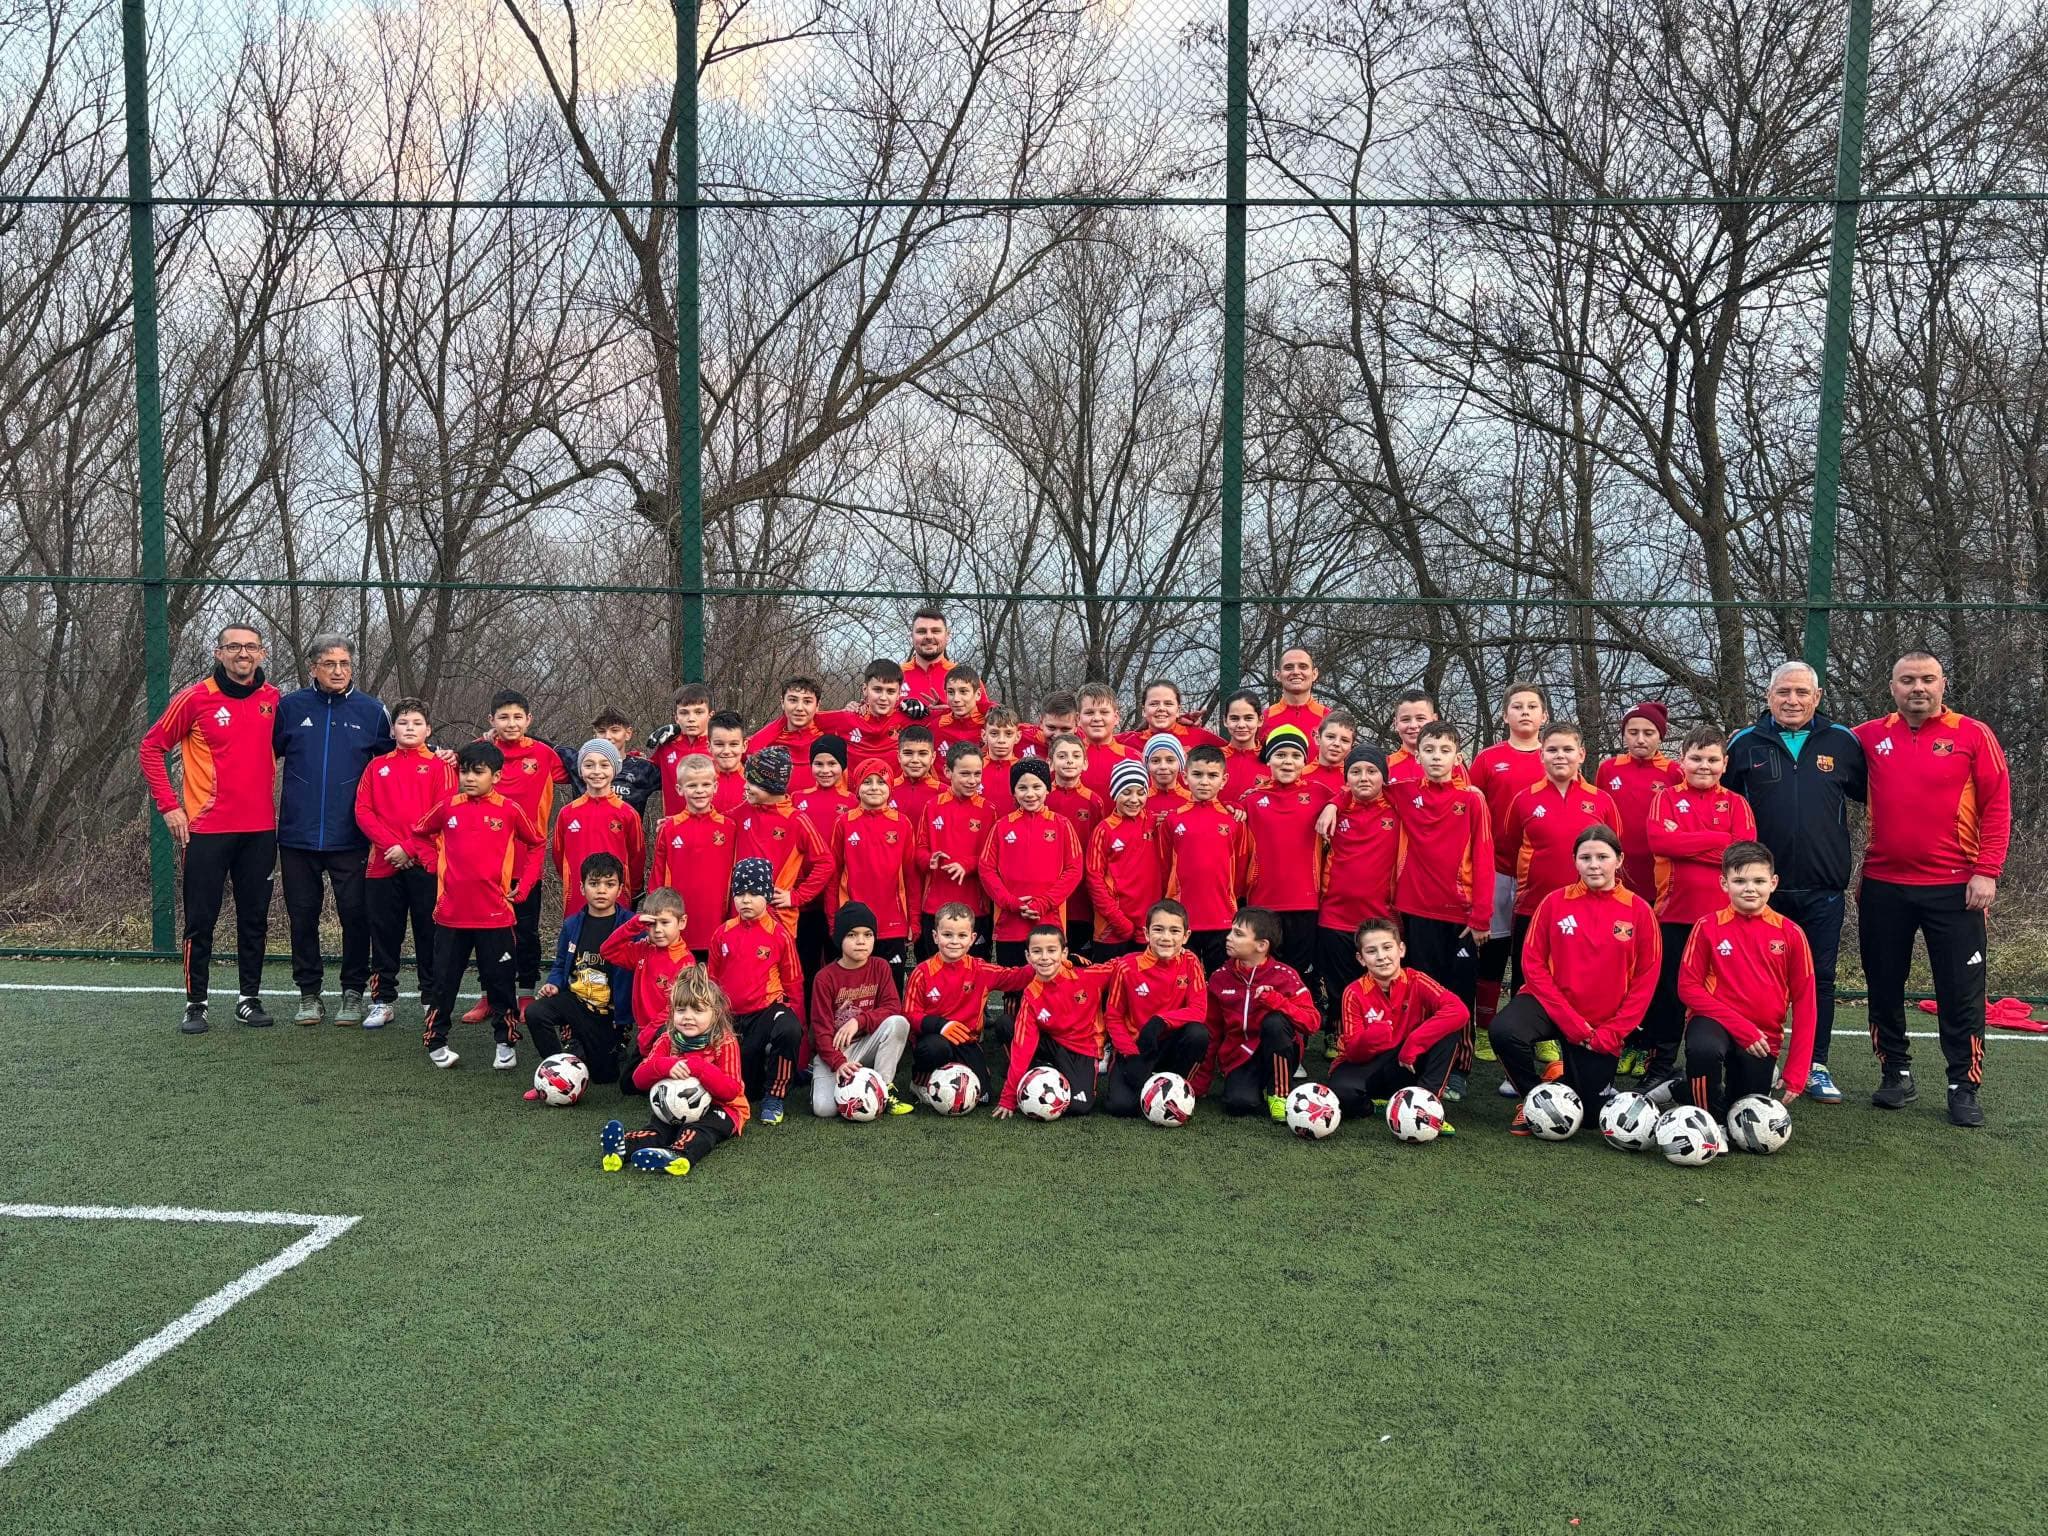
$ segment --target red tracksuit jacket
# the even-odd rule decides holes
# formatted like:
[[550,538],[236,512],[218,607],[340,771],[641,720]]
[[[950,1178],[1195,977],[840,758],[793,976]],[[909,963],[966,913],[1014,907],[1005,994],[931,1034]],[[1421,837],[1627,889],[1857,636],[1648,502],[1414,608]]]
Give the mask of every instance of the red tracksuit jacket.
[[836,1074],[845,1063],[845,1054],[834,1045],[834,1038],[839,1028],[850,1021],[855,1025],[857,1039],[870,1035],[890,1017],[904,1012],[891,964],[874,954],[862,966],[851,969],[836,961],[823,965],[813,980],[809,1014],[812,1044],[816,1058]]
[[999,1098],[1000,1107],[1015,1110],[1019,1085],[1030,1068],[1042,1036],[1048,1036],[1058,1045],[1094,1059],[1100,1056],[1103,1034],[1102,1015],[1103,993],[1114,977],[1111,967],[1063,965],[1050,982],[1035,976],[1021,988],[1005,1083]]
[[2007,759],[1994,733],[1984,722],[1947,710],[1915,730],[1896,712],[1853,728],[1867,758],[1870,837],[1862,871],[1864,877],[1904,885],[1958,884],[1980,874],[1996,879],[2003,875],[2011,833],[2011,788]]
[[769,909],[793,935],[799,910],[821,897],[832,877],[831,856],[812,823],[795,809],[793,802],[786,796],[765,805],[745,805],[737,814],[736,860],[755,856],[769,861],[777,887],[791,895],[789,907]]
[[837,821],[842,815],[858,806],[858,797],[842,782],[829,791],[812,786],[792,796],[795,808],[812,826],[823,845],[829,849],[832,845]]
[[735,916],[720,927],[709,950],[708,972],[725,993],[735,1015],[749,1015],[778,1003],[788,1006],[801,1023],[805,1007],[802,972],[791,933],[771,909],[752,922]]
[[677,1055],[665,1028],[635,1069],[632,1079],[637,1089],[649,1090],[660,1080],[668,1076],[678,1062],[684,1063],[713,1099],[713,1108],[723,1111],[733,1123],[735,1137],[742,1131],[751,1111],[744,1092],[740,1047],[737,1037],[730,1032],[707,1051]]
[[[1321,1026],[1320,1008],[1294,969],[1270,959],[1248,970],[1230,961],[1209,978],[1207,1020],[1211,1033],[1213,1070],[1225,1075],[1249,1063],[1256,1053],[1261,1023],[1267,1014],[1278,1012],[1292,1022],[1299,1037]],[[1282,1096],[1287,1090],[1284,1082],[1269,1091]],[[1276,1075],[1288,1072],[1284,1062],[1276,1062]],[[1197,1093],[1207,1088],[1207,1077]]]
[[685,909],[685,941],[692,950],[705,951],[727,911],[738,829],[731,819],[715,810],[698,815],[685,810],[662,820],[656,828],[651,888],[670,888],[682,897]]
[[647,926],[637,913],[619,924],[599,947],[600,958],[610,965],[633,971],[631,1003],[639,1050],[644,1057],[652,1054],[657,1036],[664,1031],[671,1012],[671,993],[677,977],[696,963],[688,941],[658,949],[646,938]]
[[385,856],[385,849],[399,844],[429,873],[438,868],[438,850],[434,842],[414,830],[429,810],[457,794],[458,783],[455,769],[423,747],[397,748],[372,760],[358,783],[355,814],[359,825],[371,843],[366,872],[367,879],[389,878],[395,871]]
[[906,821],[913,830],[920,825],[925,811],[940,795],[949,792],[946,780],[931,773],[920,779],[911,779],[899,772],[891,778],[891,805],[904,815]]
[[898,737],[901,730],[914,722],[899,709],[894,709],[885,717],[875,720],[859,709],[835,711],[822,711],[814,717],[814,723],[820,731],[841,735],[847,740],[849,752],[848,775],[857,781],[858,770],[871,761],[883,761],[893,774],[896,770]]
[[1639,1026],[1660,979],[1661,933],[1652,910],[1625,887],[1596,893],[1576,882],[1547,895],[1536,909],[1524,948],[1526,987],[1567,1041],[1610,1055],[1618,1055],[1626,1036]]
[[1118,762],[1127,760],[1140,761],[1139,752],[1113,737],[1102,743],[1089,742],[1084,735],[1085,762],[1080,781],[1106,808],[1113,802],[1109,787],[1109,775]]
[[1224,749],[1225,759],[1225,783],[1219,797],[1225,805],[1236,805],[1242,797],[1265,777],[1265,767],[1256,748],[1242,751],[1227,744]]
[[793,796],[810,789],[816,784],[810,766],[811,748],[823,733],[814,716],[813,723],[799,731],[791,727],[785,717],[779,716],[747,739],[744,749],[749,757],[770,746],[781,746],[791,757],[792,769],[789,790]]
[[902,939],[909,934],[912,916],[918,909],[921,876],[913,831],[901,813],[886,806],[875,812],[858,805],[835,825],[832,863],[835,874],[834,894],[827,907],[834,913],[847,902],[861,902],[874,909],[878,941]]
[[[143,735],[138,751],[140,765],[159,812],[184,809],[193,833],[257,832],[275,828],[275,760],[272,743],[280,694],[258,671],[256,685],[243,698],[224,691],[214,677],[202,679],[173,696],[162,716]],[[181,793],[172,792],[165,754],[176,750],[181,760]]]
[[[1167,727],[1164,733],[1173,736],[1181,745],[1184,753],[1203,745],[1221,747],[1228,745],[1226,739],[1207,728],[1184,719],[1178,719]],[[1119,733],[1114,739],[1134,753],[1141,754],[1146,744],[1157,732],[1147,725],[1140,728]]]
[[687,807],[677,784],[677,773],[684,759],[693,755],[710,756],[707,737],[685,737],[679,734],[671,739],[653,755],[660,774],[664,815],[676,815]]
[[1251,852],[1246,875],[1246,903],[1279,911],[1313,911],[1319,907],[1321,844],[1314,828],[1323,808],[1332,798],[1327,786],[1299,784],[1284,787],[1269,782],[1256,786],[1238,802],[1245,815]]
[[1314,743],[1322,720],[1329,712],[1329,707],[1312,698],[1303,705],[1289,704],[1283,697],[1268,705],[1262,713],[1258,740],[1262,745],[1273,729],[1290,724],[1300,728],[1310,743]]
[[942,751],[963,742],[980,745],[986,713],[978,707],[965,716],[957,716],[948,709],[939,709],[930,714],[926,721]]
[[1495,839],[1496,863],[1501,872],[1513,874],[1518,882],[1514,912],[1520,916],[1531,916],[1546,895],[1577,882],[1574,843],[1580,830],[1597,823],[1620,833],[1620,814],[1609,795],[1580,779],[1560,791],[1545,780],[1514,797],[1507,822]]
[[1679,999],[1691,1015],[1721,1023],[1738,1049],[1762,1039],[1776,1056],[1782,1048],[1783,1021],[1790,1012],[1793,1040],[1783,1068],[1786,1092],[1795,1098],[1808,1084],[1816,1024],[1815,980],[1809,943],[1798,926],[1768,908],[1756,916],[1744,916],[1727,907],[1696,922],[1682,956],[1678,984]]
[[[1081,844],[1073,823],[1048,807],[1032,814],[1019,809],[996,821],[987,834],[979,859],[979,875],[995,914],[995,939],[1005,942],[1022,941],[1037,922],[1066,924],[1068,901],[1082,878]],[[1018,908],[1029,899],[1036,914],[1026,918]]]
[[600,799],[585,793],[564,806],[555,823],[551,839],[551,861],[562,879],[565,917],[584,909],[580,868],[585,857],[598,852],[610,852],[622,860],[627,876],[619,901],[626,906],[644,886],[645,864],[644,823],[640,815],[614,793]]
[[1086,879],[1091,899],[1095,938],[1108,943],[1143,942],[1147,910],[1163,896],[1165,875],[1157,834],[1157,822],[1147,813],[1131,819],[1113,811],[1090,835],[1085,858]]
[[1166,815],[1192,803],[1192,794],[1184,787],[1177,783],[1165,790],[1149,789],[1143,814],[1155,824]]
[[1192,932],[1227,929],[1242,903],[1246,870],[1251,856],[1247,829],[1219,802],[1196,803],[1165,818],[1158,829],[1166,871],[1166,895],[1186,907]]
[[526,852],[521,873],[526,890],[539,883],[547,861],[545,840],[549,832],[555,805],[555,786],[569,783],[569,777],[554,747],[528,736],[509,743],[493,735],[482,738],[497,747],[504,756],[504,767],[495,790],[519,806],[544,841]]
[[1115,1051],[1125,1058],[1138,1054],[1138,1034],[1153,1018],[1163,1018],[1172,1028],[1205,1021],[1208,1013],[1207,979],[1197,956],[1185,950],[1170,964],[1159,961],[1149,949],[1120,957],[1110,964],[1115,975],[1106,1001],[1106,1030]]
[[[1113,809],[1112,803],[1107,795],[1088,788],[1084,782],[1072,788],[1063,788],[1055,784],[1048,792],[1046,807],[1072,823],[1079,847],[1085,852],[1095,828]],[[1067,905],[1068,920],[1076,923],[1093,921],[1093,903],[1084,879],[1077,886]]]
[[1621,834],[1624,855],[1623,876],[1630,889],[1647,901],[1654,901],[1657,887],[1652,853],[1646,833],[1651,803],[1658,789],[1683,782],[1683,771],[1676,762],[1660,751],[1643,761],[1624,753],[1603,760],[1591,780],[1610,795],[1622,820],[1615,829]]
[[1513,800],[1520,792],[1546,779],[1540,748],[1519,749],[1510,741],[1502,741],[1480,751],[1473,759],[1468,772],[1469,779],[1486,796],[1491,823],[1497,841],[1504,829]]
[[[978,867],[981,847],[998,816],[981,795],[961,798],[949,789],[931,801],[916,828],[914,860],[922,890],[919,911],[932,914],[949,902],[963,903],[979,916],[991,910],[980,881]],[[934,853],[963,866],[964,878],[955,881],[946,871],[932,866]]]
[[1646,821],[1646,835],[1654,866],[1654,910],[1660,923],[1689,925],[1725,907],[1727,899],[1720,886],[1723,854],[1732,843],[1757,838],[1757,823],[1746,799],[1725,787],[1699,792],[1683,784],[1660,786],[1652,797]]
[[478,797],[459,794],[430,809],[415,825],[415,834],[438,840],[438,890],[434,916],[437,926],[474,930],[508,928],[514,924],[513,901],[524,896],[538,876],[537,858],[545,841],[521,808],[514,802],[494,790]]
[[1493,903],[1494,848],[1485,796],[1469,783],[1432,784],[1426,778],[1395,787],[1388,792],[1401,831],[1397,860],[1395,907],[1404,914],[1473,927],[1483,935],[1490,928]]
[[1324,857],[1323,890],[1318,926],[1350,933],[1367,917],[1388,917],[1393,911],[1396,866],[1402,839],[1393,806],[1385,794],[1363,803],[1347,789],[1336,799],[1337,820]]
[[1008,775],[1010,768],[1018,758],[999,759],[985,757],[981,796],[995,814],[1000,816],[1015,808]]
[[1405,967],[1385,989],[1369,974],[1347,986],[1341,999],[1341,1024],[1336,1064],[1366,1064],[1393,1050],[1400,1065],[1413,1071],[1426,1051],[1463,1027],[1468,1014],[1463,1002],[1425,974]]
[[989,992],[1018,990],[1035,975],[1028,966],[1000,967],[968,955],[953,963],[936,954],[915,967],[906,980],[903,1009],[914,1025],[931,1014],[947,1020],[946,1037],[956,1045],[981,1039]]

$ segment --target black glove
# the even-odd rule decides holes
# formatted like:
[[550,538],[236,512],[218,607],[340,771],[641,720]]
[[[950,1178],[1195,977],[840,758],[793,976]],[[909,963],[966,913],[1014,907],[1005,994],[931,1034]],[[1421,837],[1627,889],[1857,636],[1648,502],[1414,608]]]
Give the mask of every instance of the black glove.
[[921,699],[914,696],[905,696],[899,702],[898,708],[906,717],[914,721],[922,721],[929,713],[929,706]]
[[671,722],[653,731],[648,738],[647,747],[651,750],[657,750],[667,744],[679,734],[679,727]]

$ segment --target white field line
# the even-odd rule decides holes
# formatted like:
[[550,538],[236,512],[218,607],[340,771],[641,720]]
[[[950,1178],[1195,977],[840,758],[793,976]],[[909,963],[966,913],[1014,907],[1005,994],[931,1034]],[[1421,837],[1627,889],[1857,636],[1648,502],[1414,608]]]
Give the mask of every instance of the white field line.
[[62,1206],[0,1203],[0,1217],[43,1218],[70,1220],[135,1220],[171,1223],[210,1223],[302,1227],[311,1229],[284,1250],[244,1272],[184,1314],[0,1433],[0,1468],[4,1468],[70,1419],[281,1275],[300,1264],[350,1230],[361,1218],[266,1211],[220,1211],[174,1207]]

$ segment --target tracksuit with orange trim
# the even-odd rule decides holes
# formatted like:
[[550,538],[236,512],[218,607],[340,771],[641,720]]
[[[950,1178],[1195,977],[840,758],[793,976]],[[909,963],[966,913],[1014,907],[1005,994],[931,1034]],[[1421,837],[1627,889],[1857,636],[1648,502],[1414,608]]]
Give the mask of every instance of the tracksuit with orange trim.
[[1162,962],[1148,949],[1112,961],[1114,975],[1105,1000],[1105,1030],[1113,1054],[1103,1105],[1109,1115],[1126,1118],[1139,1114],[1142,1086],[1153,1073],[1170,1072],[1192,1080],[1209,1056],[1212,1038],[1208,1025],[1207,977],[1199,960],[1185,949],[1171,962]]
[[1050,1066],[1066,1077],[1072,1096],[1065,1115],[1090,1115],[1097,1102],[1099,1061],[1103,1040],[1103,998],[1115,975],[1111,967],[1063,964],[1050,980],[1035,976],[1020,989],[1006,1075],[998,1107],[1016,1110],[1020,1083],[1033,1067]]
[[1625,752],[1604,759],[1587,777],[1612,798],[1622,821],[1615,829],[1622,839],[1624,884],[1645,901],[1654,901],[1656,892],[1653,853],[1645,833],[1653,799],[1660,788],[1683,783],[1683,771],[1673,759],[1658,750],[1645,759]]
[[973,1073],[984,1096],[990,1090],[993,1080],[982,1042],[987,1001],[991,991],[1013,991],[1024,987],[1035,975],[1028,966],[1001,967],[969,955],[953,962],[935,954],[912,970],[903,992],[904,1011],[911,1021],[913,1078],[920,1083],[943,1065],[963,1065]]
[[1646,1088],[1675,1077],[1685,1025],[1685,1008],[1679,994],[1679,969],[1694,923],[1722,909],[1728,900],[1720,885],[1723,853],[1735,842],[1757,838],[1755,815],[1743,797],[1721,786],[1700,792],[1680,783],[1659,786],[1650,798],[1645,831],[1653,869],[1650,897],[1661,929],[1662,952],[1659,985],[1636,1041],[1648,1050]]
[[[369,924],[371,973],[368,994],[375,1002],[389,1005],[397,1001],[397,970],[409,920],[421,998],[434,995],[433,954],[436,944],[433,913],[437,893],[438,850],[433,842],[413,830],[428,810],[457,793],[457,771],[424,745],[396,748],[373,759],[356,786],[355,811],[357,823],[371,842],[364,875]],[[412,861],[401,869],[390,864],[386,851],[395,846],[403,848]]]
[[1387,793],[1400,827],[1394,906],[1401,918],[1408,965],[1458,996],[1469,1016],[1475,1007],[1479,942],[1463,931],[1468,928],[1483,936],[1490,928],[1494,903],[1495,852],[1487,801],[1480,788],[1458,778],[1439,783],[1425,779],[1390,787]]
[[1514,990],[1520,992],[1524,981],[1523,950],[1534,912],[1545,896],[1578,882],[1574,844],[1579,833],[1587,826],[1601,824],[1620,835],[1622,818],[1611,797],[1580,777],[1561,789],[1545,778],[1517,794],[1510,802],[1506,821],[1495,829],[1494,843],[1497,869],[1514,876],[1516,884],[1511,958]]
[[723,1143],[741,1134],[750,1116],[750,1103],[744,1086],[741,1042],[732,1032],[698,1050],[679,1050],[665,1027],[658,1032],[630,1079],[635,1089],[646,1092],[681,1064],[712,1096],[712,1107],[694,1124],[672,1124],[653,1117],[645,1127],[625,1134],[626,1148],[652,1147],[667,1148],[696,1164]]
[[694,814],[686,808],[659,821],[654,834],[650,889],[671,888],[683,899],[685,943],[701,960],[708,956],[710,942],[725,917],[738,845],[738,823],[716,809]]
[[457,992],[473,954],[494,1039],[499,1045],[515,1042],[516,906],[538,880],[545,839],[518,803],[494,789],[481,795],[458,794],[428,810],[414,826],[417,836],[437,840],[438,892],[434,915],[436,942],[433,969],[437,995],[429,1000],[422,1041],[430,1051],[446,1045]]
[[1307,1036],[1321,1027],[1320,1014],[1312,994],[1297,972],[1280,962],[1270,959],[1248,967],[1231,960],[1208,979],[1206,1023],[1212,1039],[1210,1057],[1190,1083],[1199,1098],[1217,1074],[1222,1075],[1222,1108],[1232,1115],[1263,1113],[1269,1097],[1286,1098]]
[[521,895],[514,905],[516,983],[520,995],[530,995],[540,980],[544,959],[539,933],[543,874],[548,861],[546,844],[555,807],[555,787],[573,782],[558,750],[545,740],[528,736],[509,741],[494,734],[483,738],[499,749],[505,761],[496,790],[520,808],[544,842],[526,853],[521,874]]
[[1314,985],[1323,847],[1315,829],[1322,810],[1334,798],[1328,786],[1298,781],[1284,786],[1270,781],[1257,784],[1236,803],[1244,817],[1250,851],[1245,870],[1244,905],[1270,909],[1279,918],[1282,938],[1272,957],[1294,970],[1312,989]]
[[1390,917],[1394,910],[1395,874],[1402,839],[1393,806],[1384,794],[1367,803],[1345,789],[1335,797],[1337,816],[1324,856],[1322,898],[1317,917],[1318,971],[1323,984],[1325,1030],[1334,1038],[1340,1029],[1344,990],[1364,973],[1357,957],[1356,928],[1368,917]]
[[1470,1012],[1462,1000],[1424,973],[1405,965],[1386,986],[1370,975],[1362,976],[1344,991],[1337,1053],[1327,1079],[1346,1117],[1370,1114],[1373,1100],[1390,1098],[1397,1089],[1418,1084],[1441,1099],[1458,1058]]
[[[1783,1026],[1789,1012],[1792,1022],[1790,1048],[1784,1062],[1785,1096],[1795,1098],[1806,1088],[1812,1061],[1816,992],[1811,950],[1804,934],[1789,918],[1769,909],[1747,917],[1726,906],[1693,925],[1682,952],[1678,985],[1681,1001],[1690,1016],[1685,1035],[1685,1078],[1692,1102],[1722,1121],[1732,1100],[1770,1091],[1779,1053],[1784,1049]],[[1751,1055],[1747,1047],[1760,1042],[1770,1049],[1766,1056]]]
[[1093,910],[1093,952],[1098,960],[1113,960],[1131,953],[1143,943],[1147,912],[1164,894],[1164,870],[1156,821],[1144,813],[1134,818],[1112,811],[1091,833],[1085,854],[1085,878]]
[[708,971],[730,1002],[739,1039],[741,1068],[749,1099],[784,1098],[803,1043],[804,980],[791,928],[771,909],[754,920],[734,917],[721,926],[711,944]]
[[1188,912],[1189,947],[1212,975],[1226,963],[1224,942],[1236,912],[1240,909],[1251,852],[1246,826],[1218,801],[1196,802],[1165,817],[1158,829],[1168,898],[1179,901]]

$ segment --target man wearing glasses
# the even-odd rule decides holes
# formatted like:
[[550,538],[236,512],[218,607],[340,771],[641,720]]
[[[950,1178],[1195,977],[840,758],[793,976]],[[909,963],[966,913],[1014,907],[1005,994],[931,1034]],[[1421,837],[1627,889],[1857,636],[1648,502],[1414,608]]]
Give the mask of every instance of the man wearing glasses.
[[[273,737],[281,695],[263,676],[264,638],[252,625],[233,624],[218,632],[212,673],[180,691],[140,741],[139,760],[153,800],[174,840],[183,851],[184,961],[187,1001],[181,1030],[189,1035],[207,1031],[208,975],[214,932],[225,887],[232,880],[235,895],[239,997],[235,1016],[248,1028],[272,1024],[259,999],[276,843]],[[180,757],[180,785],[173,789],[166,757],[173,751]]]

